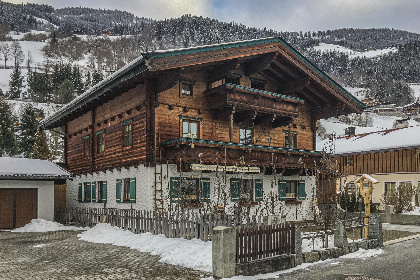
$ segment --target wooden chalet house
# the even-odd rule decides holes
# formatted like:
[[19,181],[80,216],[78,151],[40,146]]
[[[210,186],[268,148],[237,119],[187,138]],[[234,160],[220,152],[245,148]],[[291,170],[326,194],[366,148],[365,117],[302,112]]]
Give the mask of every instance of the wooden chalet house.
[[413,189],[419,193],[420,187],[420,141],[418,137],[420,134],[420,126],[413,126],[415,127],[400,128],[349,136],[341,137],[335,140],[333,155],[333,162],[337,162],[337,168],[341,176],[337,183],[338,190],[351,192],[358,189],[354,182],[361,176],[366,174],[379,182],[373,186],[372,199],[373,203],[380,204],[383,209],[383,195],[396,190],[400,185],[404,185]]
[[234,205],[247,205],[252,212],[262,209],[267,201],[280,207],[289,220],[311,219],[312,204],[317,182],[316,175],[323,165],[322,153],[315,151],[316,121],[321,118],[361,111],[365,106],[280,38],[262,39],[174,50],[168,50],[146,53],[128,65],[93,87],[44,121],[41,125],[43,129],[63,128],[65,136],[65,156],[69,171],[77,177],[68,184],[68,206],[78,206],[157,210],[169,209],[169,206],[180,206],[191,209],[208,205],[210,209],[233,211]]

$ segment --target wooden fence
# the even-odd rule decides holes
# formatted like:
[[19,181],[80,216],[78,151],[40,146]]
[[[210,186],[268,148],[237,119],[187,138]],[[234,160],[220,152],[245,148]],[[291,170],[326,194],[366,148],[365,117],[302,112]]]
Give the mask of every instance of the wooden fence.
[[132,210],[108,208],[72,208],[67,210],[66,219],[66,223],[72,223],[79,226],[85,226],[92,227],[99,223],[106,223],[137,233],[150,232],[154,234],[163,234],[169,238],[176,237],[181,237],[187,239],[197,238],[206,241],[212,240],[213,228],[219,226],[237,227],[241,225],[250,226],[254,226],[259,225],[268,221],[268,217],[261,217],[251,216],[245,217],[240,221],[231,215],[221,214],[174,213],[173,214],[142,210]]
[[284,254],[292,254],[295,250],[295,227],[294,223],[286,223],[282,224],[266,225],[263,224],[255,226],[244,226],[236,228],[236,263],[243,263]]

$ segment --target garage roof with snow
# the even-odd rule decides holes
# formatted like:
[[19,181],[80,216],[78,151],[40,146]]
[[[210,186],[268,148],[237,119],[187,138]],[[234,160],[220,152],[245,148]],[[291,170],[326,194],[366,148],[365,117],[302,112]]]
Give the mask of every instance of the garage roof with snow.
[[37,159],[21,158],[4,157],[0,157],[0,179],[23,179],[44,180],[48,180],[67,179],[71,178],[71,174],[66,171],[50,161]]

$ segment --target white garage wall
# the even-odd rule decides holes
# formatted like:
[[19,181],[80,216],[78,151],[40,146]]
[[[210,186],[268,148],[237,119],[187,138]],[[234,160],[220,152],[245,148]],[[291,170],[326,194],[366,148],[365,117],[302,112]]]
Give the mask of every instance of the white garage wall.
[[45,220],[54,221],[54,181],[41,181],[19,180],[0,180],[0,188],[17,189],[38,189],[38,204],[37,202],[38,210],[38,218],[47,219]]

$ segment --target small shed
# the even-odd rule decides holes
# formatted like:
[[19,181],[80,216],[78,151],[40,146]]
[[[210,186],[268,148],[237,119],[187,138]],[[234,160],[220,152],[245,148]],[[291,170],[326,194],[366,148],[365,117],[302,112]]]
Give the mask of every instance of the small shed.
[[50,221],[54,220],[54,188],[55,184],[65,185],[66,179],[71,179],[71,174],[50,161],[45,160],[22,158],[0,157],[0,228],[14,228],[23,226],[35,218],[42,218]]

